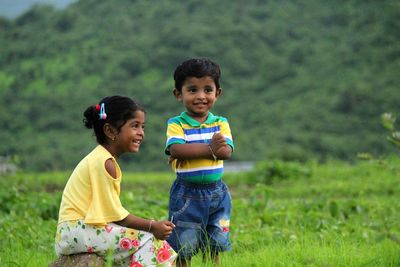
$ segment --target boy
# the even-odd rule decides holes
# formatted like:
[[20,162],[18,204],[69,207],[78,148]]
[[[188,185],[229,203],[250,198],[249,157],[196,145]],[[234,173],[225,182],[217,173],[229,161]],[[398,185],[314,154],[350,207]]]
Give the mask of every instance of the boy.
[[223,91],[220,86],[220,77],[221,73],[218,64],[206,58],[194,58],[185,61],[178,66],[174,73],[175,87],[173,93],[177,100],[185,105],[186,111],[168,120],[166,149],[165,153],[170,156],[170,162],[176,173],[176,178],[170,190],[169,209],[169,216],[176,227],[168,241],[178,254],[177,267],[188,266],[192,257],[200,250],[204,253],[210,251],[213,261],[218,264],[218,252],[230,251],[229,227],[231,208],[231,198],[227,187],[221,179],[223,174],[223,160],[229,159],[234,148],[232,136],[227,119],[214,115],[209,111]]

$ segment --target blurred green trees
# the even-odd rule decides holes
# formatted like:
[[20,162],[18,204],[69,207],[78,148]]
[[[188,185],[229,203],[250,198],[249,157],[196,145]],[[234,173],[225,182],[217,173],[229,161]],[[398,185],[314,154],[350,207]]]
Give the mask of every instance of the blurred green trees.
[[390,145],[381,141],[385,133],[379,124],[379,115],[388,110],[400,113],[398,86],[400,79],[398,73],[400,61],[399,30],[400,4],[393,0],[359,2],[358,0],[329,2],[321,0],[313,0],[305,2],[272,0],[251,2],[235,1],[163,1],[159,2],[122,0],[117,3],[109,1],[85,0],[76,3],[61,11],[45,6],[37,6],[14,20],[0,19],[0,155],[17,155],[21,160],[21,167],[30,170],[47,170],[71,168],[95,145],[95,140],[81,124],[83,110],[89,105],[94,105],[102,96],[114,94],[128,95],[138,100],[148,111],[145,142],[139,155],[129,155],[123,158],[124,168],[139,169],[168,169],[164,152],[166,120],[182,111],[183,107],[176,102],[171,93],[173,86],[172,72],[177,64],[188,57],[203,56],[212,58],[221,65],[223,94],[213,112],[229,119],[235,139],[236,149],[232,160],[248,160],[270,159],[297,160],[337,158],[347,160],[354,158],[357,153],[366,151],[377,154],[391,151]]

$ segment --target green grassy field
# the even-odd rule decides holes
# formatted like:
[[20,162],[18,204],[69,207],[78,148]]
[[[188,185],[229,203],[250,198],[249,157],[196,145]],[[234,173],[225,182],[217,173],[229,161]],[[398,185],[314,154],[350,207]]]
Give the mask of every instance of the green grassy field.
[[[316,163],[305,164],[274,162],[260,166],[254,171],[249,173],[227,174],[224,179],[230,187],[233,199],[233,209],[231,229],[232,252],[222,254],[222,266],[319,266],[323,267],[340,266],[400,266],[400,159],[391,159],[383,161],[360,162],[354,165],[337,162],[320,165]],[[53,247],[53,241],[59,204],[63,187],[70,173],[20,173],[16,175],[0,177],[0,266],[46,266],[56,258]],[[121,199],[126,208],[139,216],[166,219],[169,187],[173,179],[172,173],[125,173],[122,185]],[[193,266],[213,266],[208,263],[203,263],[201,255],[194,257]]]

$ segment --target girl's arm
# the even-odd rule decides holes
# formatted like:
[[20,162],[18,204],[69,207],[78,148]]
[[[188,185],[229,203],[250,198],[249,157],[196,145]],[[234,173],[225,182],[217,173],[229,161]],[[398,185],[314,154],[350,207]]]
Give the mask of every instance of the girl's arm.
[[[173,229],[176,226],[172,222],[166,221],[157,221],[144,219],[130,214],[121,221],[113,222],[122,226],[138,230],[151,232],[157,239],[164,240],[171,234]],[[110,159],[108,159],[105,164],[106,171],[113,177],[116,178],[116,168],[113,161]]]
[[133,215],[131,214],[130,214],[122,220],[120,221],[114,222],[117,224],[122,226],[139,230],[144,231],[148,231],[150,227],[150,224],[151,220],[144,219]]
[[130,214],[122,220],[121,221],[113,222],[124,227],[126,227],[134,229],[143,231],[147,231],[153,234],[157,239],[164,240],[171,234],[173,229],[175,226],[172,222],[168,221],[159,221],[144,219],[136,216],[132,214]]

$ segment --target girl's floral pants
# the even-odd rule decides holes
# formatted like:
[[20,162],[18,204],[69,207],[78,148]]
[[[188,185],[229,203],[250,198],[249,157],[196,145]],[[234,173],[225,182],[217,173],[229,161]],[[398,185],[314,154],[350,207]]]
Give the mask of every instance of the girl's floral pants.
[[132,267],[159,266],[174,266],[174,262],[177,255],[166,241],[158,240],[150,233],[129,228],[124,227],[113,223],[108,224],[105,226],[95,226],[86,224],[81,220],[60,223],[57,228],[55,240],[55,247],[57,255],[68,255],[82,253],[95,253],[105,259],[112,259],[114,266],[128,266]]

